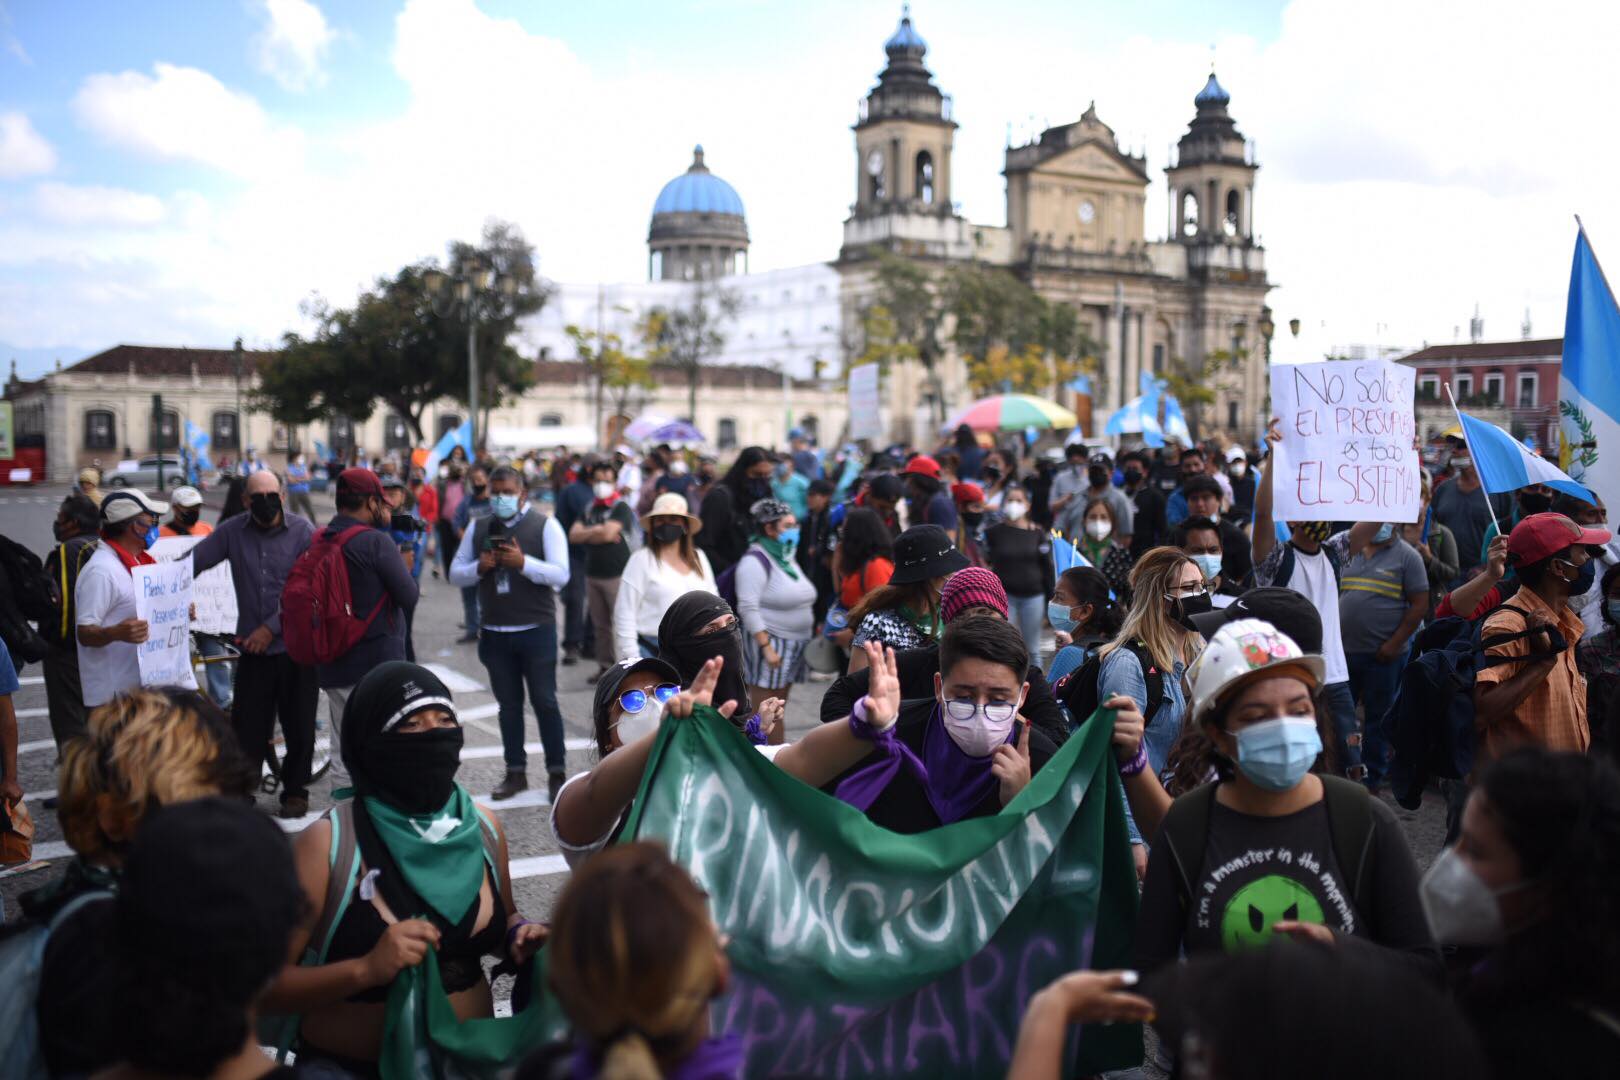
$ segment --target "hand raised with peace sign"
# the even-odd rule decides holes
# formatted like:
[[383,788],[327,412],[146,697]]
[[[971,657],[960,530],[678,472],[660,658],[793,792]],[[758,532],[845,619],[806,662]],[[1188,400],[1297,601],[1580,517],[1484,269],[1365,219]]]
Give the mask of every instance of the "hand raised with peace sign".
[[1001,805],[1005,806],[1029,783],[1032,773],[1029,747],[1030,723],[1021,715],[1015,721],[1019,731],[1016,744],[1003,744],[996,747],[992,754],[991,771],[999,782]]
[[901,697],[897,663],[893,648],[886,648],[880,643],[868,641],[864,645],[867,655],[870,682],[867,697],[867,723],[878,732],[892,728],[898,718]]
[[[696,705],[710,706],[723,664],[722,657],[715,657],[705,662],[690,686],[671,699],[667,708],[668,714],[680,718],[690,717]],[[734,699],[718,706],[719,714],[729,719],[738,707],[738,703]]]

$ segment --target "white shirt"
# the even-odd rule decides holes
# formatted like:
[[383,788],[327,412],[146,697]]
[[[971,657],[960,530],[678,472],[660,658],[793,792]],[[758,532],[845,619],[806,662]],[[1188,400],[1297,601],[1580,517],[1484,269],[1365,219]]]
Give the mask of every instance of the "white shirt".
[[[526,555],[520,573],[531,582],[558,590],[567,584],[569,577],[569,560],[566,536],[555,516],[547,516],[542,534],[543,558]],[[475,529],[470,527],[465,530],[449,571],[450,583],[459,587],[475,587],[479,584],[478,555],[473,549]],[[482,628],[493,631],[514,632],[531,629],[540,624],[533,623],[520,626],[501,626],[484,624]],[[519,505],[518,515],[510,520],[515,521],[528,511],[529,505],[525,502]]]
[[[132,575],[106,541],[102,541],[81,570],[75,586],[76,623],[80,626],[109,627],[136,616],[136,599]],[[141,684],[136,644],[119,641],[96,648],[77,643],[82,698],[86,707],[95,707],[110,701],[117,693],[138,688]]]
[[621,494],[628,498],[638,495],[643,483],[643,475],[640,466],[632,462],[627,462],[620,470],[617,477],[617,487]]
[[1323,633],[1323,653],[1326,669],[1325,684],[1348,682],[1348,672],[1343,650],[1340,623],[1338,581],[1326,552],[1320,549],[1314,554],[1308,554],[1296,548],[1294,552],[1295,562],[1291,580],[1282,584],[1307,597],[1320,613]]
[[699,574],[683,574],[656,556],[650,547],[644,547],[631,554],[621,577],[613,615],[616,660],[638,659],[641,655],[637,635],[656,638],[661,621],[670,604],[680,596],[693,591],[717,593],[714,575],[705,553],[700,549],[696,550]]
[[1585,627],[1583,640],[1608,628],[1603,616],[1604,596],[1602,590],[1602,579],[1608,568],[1620,561],[1620,540],[1611,540],[1601,551],[1592,586],[1584,595],[1570,598],[1569,607],[1579,615]]

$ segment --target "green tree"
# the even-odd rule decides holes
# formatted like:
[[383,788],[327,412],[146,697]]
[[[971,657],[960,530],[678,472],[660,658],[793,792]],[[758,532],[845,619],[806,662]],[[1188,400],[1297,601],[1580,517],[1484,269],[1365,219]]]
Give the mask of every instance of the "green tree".
[[1203,364],[1196,367],[1178,356],[1172,355],[1162,375],[1168,393],[1178,399],[1186,412],[1190,430],[1196,437],[1202,429],[1204,407],[1216,401],[1215,383],[1222,372],[1240,369],[1247,359],[1250,351],[1240,348],[1235,351],[1230,349],[1217,349],[1206,354]]
[[923,367],[933,403],[937,422],[943,422],[945,406],[938,365],[945,351],[941,338],[941,328],[945,313],[941,291],[933,274],[920,263],[889,252],[880,252],[873,278],[874,287],[870,304],[862,314],[864,349],[859,362],[882,362],[886,372],[888,363],[898,360],[916,359]]
[[1090,338],[1072,306],[1040,297],[1030,286],[1005,270],[972,264],[953,268],[948,277],[945,309],[955,321],[951,339],[967,369],[970,385],[977,394],[1008,392],[1046,395],[1078,374],[1098,372],[1099,345]]
[[656,307],[649,312],[643,324],[646,346],[683,373],[688,389],[688,420],[695,422],[697,393],[703,364],[723,351],[726,340],[723,326],[734,318],[741,305],[741,296],[736,291],[718,286],[704,278],[698,278],[686,303],[670,307]]
[[[577,358],[592,379],[593,384],[597,438],[605,438],[604,419],[604,400],[608,392],[613,390],[615,411],[622,414],[627,411],[629,400],[637,388],[650,389],[657,385],[651,370],[652,358],[634,356],[627,352],[621,335],[615,332],[601,332],[586,330],[572,324],[565,327],[565,332],[574,344]],[[645,339],[652,316],[638,325],[638,331]]]

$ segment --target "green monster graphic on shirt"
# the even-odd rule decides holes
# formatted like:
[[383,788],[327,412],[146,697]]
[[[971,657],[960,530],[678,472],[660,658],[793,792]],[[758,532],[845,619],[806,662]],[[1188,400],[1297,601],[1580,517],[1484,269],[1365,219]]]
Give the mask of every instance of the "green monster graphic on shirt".
[[1225,907],[1221,920],[1221,940],[1227,952],[1264,944],[1273,938],[1272,926],[1278,921],[1296,921],[1319,924],[1325,923],[1324,911],[1316,898],[1304,885],[1292,878],[1272,873],[1251,882],[1234,893]]

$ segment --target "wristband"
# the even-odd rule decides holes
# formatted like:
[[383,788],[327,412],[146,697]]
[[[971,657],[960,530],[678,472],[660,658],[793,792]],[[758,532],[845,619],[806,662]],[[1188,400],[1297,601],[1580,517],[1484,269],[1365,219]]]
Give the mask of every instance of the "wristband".
[[523,918],[520,921],[509,927],[506,933],[506,944],[507,948],[511,947],[514,941],[517,931],[522,927],[536,924],[531,920]]
[[886,725],[879,727],[869,720],[869,696],[863,695],[853,706],[849,719],[851,730],[856,737],[871,740],[893,729],[897,716]]
[[1145,769],[1149,763],[1145,742],[1139,744],[1137,752],[1131,760],[1119,765],[1119,771],[1122,777],[1129,777],[1137,775]]

